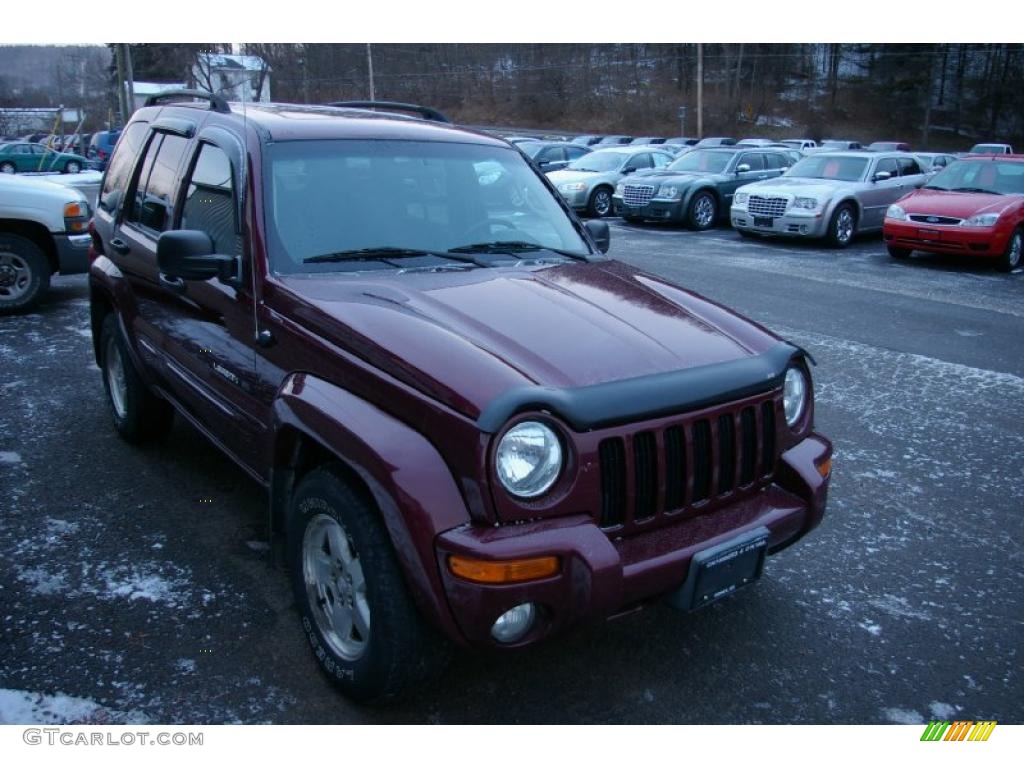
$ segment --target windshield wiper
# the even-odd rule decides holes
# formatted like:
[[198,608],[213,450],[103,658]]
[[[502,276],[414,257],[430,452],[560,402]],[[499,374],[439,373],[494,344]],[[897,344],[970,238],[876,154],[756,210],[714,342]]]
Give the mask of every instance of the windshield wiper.
[[977,187],[960,187],[956,188],[953,188],[952,191],[973,193],[983,193],[997,195],[1002,195],[1003,193],[994,190]]
[[562,256],[575,259],[586,259],[584,255],[545,246],[536,243],[524,241],[493,241],[468,244],[449,249],[448,253],[454,253],[458,254],[465,253],[505,254],[530,253],[542,250],[547,250]]
[[940,186],[926,185],[923,187],[926,189],[944,191],[950,191],[949,188],[944,187]]
[[370,260],[384,260],[428,256],[470,263],[476,263],[472,258],[461,258],[454,254],[418,249],[384,246],[345,250],[306,258],[302,261],[307,264]]

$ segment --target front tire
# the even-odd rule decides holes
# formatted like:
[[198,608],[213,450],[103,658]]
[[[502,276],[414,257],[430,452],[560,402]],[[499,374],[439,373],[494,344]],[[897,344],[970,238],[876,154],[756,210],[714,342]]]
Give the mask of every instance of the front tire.
[[444,666],[446,644],[418,613],[408,592],[389,537],[372,502],[354,490],[338,467],[327,466],[311,471],[298,486],[292,498],[288,526],[288,562],[303,629],[322,670],[351,700],[363,702],[389,700],[415,685],[434,677]]
[[139,376],[128,353],[126,344],[119,328],[115,315],[111,313],[104,318],[101,328],[100,349],[100,366],[111,412],[116,430],[125,441],[134,444],[145,443],[163,436],[170,430],[173,420],[173,407],[168,403],[151,392]]
[[1010,240],[1007,245],[1007,249],[996,264],[997,270],[1005,272],[1010,272],[1021,266],[1022,260],[1022,247],[1024,247],[1024,228],[1018,227],[1011,236]]
[[8,161],[0,163],[0,173],[11,174],[16,173],[16,167],[14,163]]
[[81,170],[81,164],[76,161],[70,161],[65,164],[64,172],[70,174],[78,174]]
[[857,216],[853,205],[846,203],[841,205],[835,210],[829,224],[829,228],[826,240],[831,247],[842,249],[850,245],[856,232]]
[[602,218],[608,216],[612,211],[612,192],[610,188],[606,187],[599,187],[592,192],[588,201],[587,210],[588,216],[595,218]]
[[912,249],[896,247],[896,246],[889,245],[887,248],[889,254],[893,259],[902,260],[909,258],[912,252]]
[[44,297],[49,288],[51,273],[50,265],[41,248],[33,241],[19,235],[0,233],[0,315],[5,315],[26,312],[35,307]]
[[687,222],[690,228],[699,231],[704,231],[713,227],[716,222],[718,213],[718,202],[714,195],[706,191],[695,194],[690,203],[687,215]]

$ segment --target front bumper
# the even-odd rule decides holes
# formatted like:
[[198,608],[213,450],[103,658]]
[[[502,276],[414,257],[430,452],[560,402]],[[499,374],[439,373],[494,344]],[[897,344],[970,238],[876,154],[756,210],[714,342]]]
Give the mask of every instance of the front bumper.
[[564,192],[561,190],[558,191],[569,206],[578,211],[586,209],[588,202],[589,192],[588,188],[583,190],[570,192]]
[[88,233],[71,235],[61,233],[52,235],[55,243],[57,255],[59,273],[64,274],[74,274],[87,272],[89,265],[88,255],[91,243],[91,237]]
[[956,226],[929,225],[916,222],[907,222],[885,219],[883,237],[886,245],[913,250],[945,254],[962,254],[994,258],[1002,255],[1006,250],[1011,230],[1004,231],[993,228],[968,228]]
[[731,223],[734,228],[759,234],[767,235],[818,238],[824,237],[827,231],[829,217],[826,210],[809,211],[788,211],[781,216],[770,218],[770,225],[755,224],[755,217],[744,208],[732,207],[730,214]]
[[613,207],[616,215],[656,220],[682,221],[685,217],[683,200],[666,200],[652,199],[643,205],[637,206],[626,205],[622,196],[613,194]]
[[[525,637],[508,648],[529,645],[584,620],[612,616],[671,593],[684,582],[694,554],[763,526],[769,530],[768,550],[771,554],[797,541],[821,522],[825,509],[829,476],[823,477],[816,468],[831,456],[832,446],[826,438],[813,433],[781,456],[775,480],[756,494],[704,514],[697,514],[653,530],[613,540],[587,514],[498,527],[470,525],[443,533],[436,540],[438,561],[450,608],[467,644],[479,647],[496,647],[489,631],[497,617],[517,605],[531,601],[539,607],[540,618]],[[557,555],[562,563],[558,574],[542,580],[514,584],[486,585],[463,580],[453,575],[446,564],[450,555],[497,560]]]

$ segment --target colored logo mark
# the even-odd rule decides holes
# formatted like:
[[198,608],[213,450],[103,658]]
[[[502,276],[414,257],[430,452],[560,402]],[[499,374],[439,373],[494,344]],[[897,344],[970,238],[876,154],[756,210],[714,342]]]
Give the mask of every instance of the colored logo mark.
[[921,737],[920,741],[987,741],[996,725],[997,721],[939,721],[930,721]]

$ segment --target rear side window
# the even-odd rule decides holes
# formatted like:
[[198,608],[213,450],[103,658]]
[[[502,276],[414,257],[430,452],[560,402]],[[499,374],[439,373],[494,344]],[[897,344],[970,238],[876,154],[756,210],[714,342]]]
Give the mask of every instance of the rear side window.
[[172,227],[177,177],[177,171],[188,143],[187,139],[171,134],[156,134],[150,143],[145,162],[137,181],[135,199],[130,220],[138,222],[142,226],[155,232],[162,232]]
[[895,158],[885,158],[880,160],[879,160],[875,170],[876,173],[881,172],[888,172],[894,177],[898,175],[897,168],[897,163]]
[[904,176],[917,175],[923,173],[916,159],[910,158],[900,158],[898,161],[901,175]]
[[118,144],[108,167],[104,180],[98,203],[99,207],[109,212],[116,211],[129,183],[132,170],[137,156],[145,138],[148,124],[138,122],[130,125],[123,133],[123,140]]
[[237,230],[235,196],[232,169],[228,156],[218,147],[205,143],[200,146],[199,153],[188,183],[182,210],[181,228],[203,231],[211,237],[216,253],[236,256],[241,255],[241,245]]

